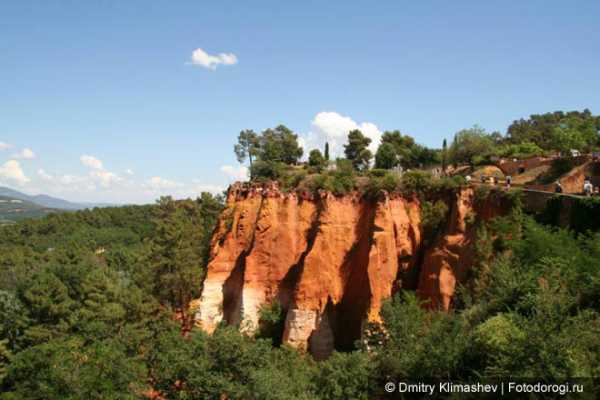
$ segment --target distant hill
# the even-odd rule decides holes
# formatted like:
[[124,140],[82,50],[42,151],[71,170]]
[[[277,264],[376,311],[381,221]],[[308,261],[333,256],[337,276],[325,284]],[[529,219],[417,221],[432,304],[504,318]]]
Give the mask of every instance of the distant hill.
[[50,213],[60,211],[56,209],[45,207],[32,202],[7,196],[0,195],[0,225],[11,224],[23,219],[30,218],[37,218],[42,217]]
[[29,202],[34,203],[37,205],[48,208],[64,210],[80,210],[88,208],[113,206],[113,204],[103,203],[76,203],[42,194],[33,196],[25,194],[16,190],[5,187],[0,187],[0,196],[4,196]]

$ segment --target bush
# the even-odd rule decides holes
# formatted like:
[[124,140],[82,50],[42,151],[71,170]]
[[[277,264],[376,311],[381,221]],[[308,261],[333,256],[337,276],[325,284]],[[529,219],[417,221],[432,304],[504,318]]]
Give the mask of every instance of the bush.
[[281,162],[271,161],[264,161],[258,160],[253,163],[251,170],[251,175],[253,180],[261,181],[266,180],[276,180],[283,176],[284,170],[285,172],[287,165]]
[[410,171],[403,174],[401,182],[402,188],[404,191],[412,193],[418,193],[428,191],[432,188],[433,184],[433,179],[432,175],[428,172],[422,171]]
[[280,345],[282,340],[285,320],[285,311],[279,302],[276,301],[270,304],[266,304],[261,307],[259,311],[259,329],[256,336],[259,338],[271,339],[273,344],[276,346]]
[[298,187],[303,180],[307,177],[308,173],[304,170],[296,170],[292,169],[282,174],[278,180],[281,190],[286,192],[294,189]]
[[498,156],[508,158],[528,158],[536,156],[540,156],[544,154],[544,150],[534,143],[530,142],[525,142],[521,143],[515,144],[510,144],[502,146],[498,151]]
[[422,202],[422,225],[424,240],[426,244],[431,244],[435,238],[443,229],[447,221],[448,213],[449,209],[445,202],[439,200],[434,203],[428,201]]
[[396,191],[400,185],[401,180],[399,176],[395,174],[390,172],[386,172],[383,176],[374,176],[370,177],[366,190],[368,194],[375,196],[382,191],[386,191],[389,193]]

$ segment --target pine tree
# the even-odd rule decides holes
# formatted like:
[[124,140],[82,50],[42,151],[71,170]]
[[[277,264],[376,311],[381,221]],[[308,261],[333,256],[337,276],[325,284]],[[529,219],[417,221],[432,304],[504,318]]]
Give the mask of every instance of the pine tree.
[[327,141],[325,144],[324,153],[324,157],[325,161],[329,161],[330,157],[329,152],[329,144]]
[[182,327],[188,327],[192,323],[193,315],[189,315],[188,310],[191,300],[199,296],[204,272],[202,245],[205,232],[202,228],[201,210],[197,203],[190,200],[176,202],[170,197],[162,197],[158,202],[157,214],[154,220],[155,224],[155,235],[152,240],[151,247],[151,262],[155,278],[154,293],[162,304],[169,306],[174,310],[181,313]]

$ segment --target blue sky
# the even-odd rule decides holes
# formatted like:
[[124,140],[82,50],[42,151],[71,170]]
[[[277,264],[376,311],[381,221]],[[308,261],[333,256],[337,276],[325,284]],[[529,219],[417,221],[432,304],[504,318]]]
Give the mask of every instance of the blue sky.
[[457,130],[477,124],[489,130],[505,130],[512,120],[541,112],[588,108],[600,114],[600,2],[594,1],[454,1],[327,1],[186,2],[146,1],[13,1],[0,2],[0,183],[30,193],[43,192],[75,200],[123,202],[150,202],[161,194],[194,195],[201,190],[220,190],[242,173],[231,150],[240,129],[262,129],[284,123],[298,133],[307,147],[321,145],[326,138],[340,146],[345,129],[359,126],[375,139],[383,130],[400,129],[428,146],[439,146],[444,136],[450,139]]

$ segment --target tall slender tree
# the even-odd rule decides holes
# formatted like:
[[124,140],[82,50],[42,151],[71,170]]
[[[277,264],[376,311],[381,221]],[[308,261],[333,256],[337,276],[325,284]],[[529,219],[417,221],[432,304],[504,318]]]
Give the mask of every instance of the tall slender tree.
[[253,158],[256,156],[259,148],[259,139],[257,134],[252,130],[244,130],[239,133],[238,139],[238,143],[234,147],[234,151],[236,154],[238,161],[242,163],[248,158],[250,167],[250,171],[252,171]]
[[445,137],[443,141],[442,152],[442,171],[445,172],[447,167],[447,141]]
[[325,144],[324,153],[324,157],[326,161],[329,161],[330,157],[329,152],[329,144],[327,141]]
[[344,145],[346,158],[352,162],[354,168],[359,171],[368,169],[372,154],[368,147],[371,142],[371,139],[363,135],[360,130],[353,130],[349,132],[348,139],[348,144]]

